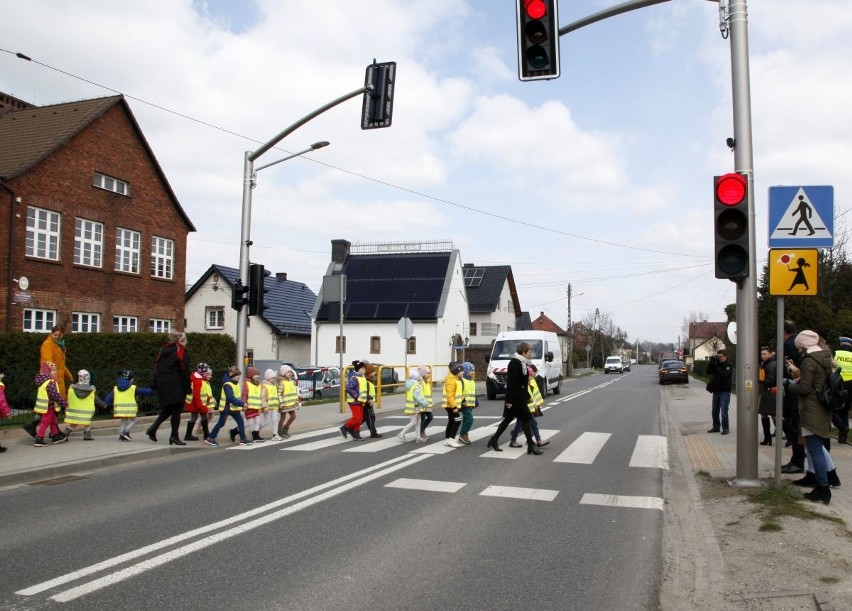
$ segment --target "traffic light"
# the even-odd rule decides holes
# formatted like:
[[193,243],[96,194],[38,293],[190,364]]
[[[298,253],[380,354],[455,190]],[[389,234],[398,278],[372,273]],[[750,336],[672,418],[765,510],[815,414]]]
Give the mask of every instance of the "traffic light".
[[558,0],[516,0],[519,74],[519,79],[525,81],[557,78],[560,74],[559,63],[559,30],[557,10]]
[[265,276],[272,274],[265,271],[264,266],[259,264],[251,264],[249,272],[249,283],[248,312],[249,316],[260,314],[268,307],[264,301],[264,296],[268,291],[265,287]]
[[248,287],[243,286],[239,278],[237,279],[232,292],[232,301],[231,306],[235,311],[240,311],[245,304],[248,303],[247,293],[248,291]]
[[367,66],[365,76],[365,87],[370,87],[364,92],[362,107],[362,116],[361,129],[371,129],[389,127],[392,121],[393,99],[394,95],[396,62],[375,63],[375,59],[372,64]]
[[714,193],[715,277],[722,279],[741,279],[749,276],[749,238],[748,215],[748,181],[744,175],[737,173],[731,173],[714,177]]

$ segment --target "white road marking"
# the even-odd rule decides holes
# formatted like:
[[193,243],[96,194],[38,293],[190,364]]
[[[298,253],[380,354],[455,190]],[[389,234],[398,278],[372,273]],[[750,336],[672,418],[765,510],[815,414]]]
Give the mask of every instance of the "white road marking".
[[603,433],[585,432],[564,451],[555,458],[552,462],[557,462],[587,464],[592,464],[603,447],[610,437],[610,433]]
[[385,487],[419,490],[434,492],[441,492],[454,493],[466,485],[466,483],[426,480],[418,479],[400,478],[385,485]]
[[[343,452],[371,453],[389,449],[393,447],[407,446],[407,444],[415,445],[415,440],[419,434],[419,427],[414,431],[409,431],[406,435],[407,442],[403,443],[397,438],[402,429],[397,426],[393,427],[382,427],[378,430],[385,432],[381,429],[387,428],[393,431],[388,437],[379,441],[372,441],[369,443],[355,443],[352,448],[348,448]],[[445,430],[445,427],[428,427],[426,431],[427,436],[436,434]]]
[[[411,451],[412,454],[445,454],[456,449],[461,449],[467,447],[464,443],[461,448],[455,448],[445,445],[446,439],[442,436],[435,441]],[[473,429],[468,433],[468,437],[473,443],[486,437],[493,435],[496,429],[497,424],[490,424],[490,425]],[[441,430],[442,432],[446,429],[442,426]]]
[[581,499],[579,504],[586,504],[603,506],[633,508],[654,509],[658,509],[662,511],[664,508],[664,503],[663,499],[657,497],[635,496],[625,496],[585,493]]
[[580,391],[571,395],[566,396],[556,400],[552,400],[549,404],[541,408],[543,412],[544,411],[550,408],[551,404],[553,404],[570,401],[582,396],[591,392],[595,388]]
[[[526,442],[521,432],[518,439],[522,446],[521,448],[512,448],[507,443],[500,445],[505,450],[502,452],[496,452],[490,449],[479,456],[487,458],[510,459],[516,459],[527,453]],[[540,429],[540,434],[543,441],[548,439],[559,432],[558,430]]]
[[413,461],[410,455],[406,454],[360,470],[306,490],[226,519],[191,530],[84,568],[16,592],[18,595],[30,596],[107,569],[111,569],[120,564],[179,543],[185,543],[190,539],[231,526],[240,521],[259,515],[266,514],[276,508],[367,474],[401,463],[407,466]]
[[[303,433],[295,434],[288,439],[283,440],[279,442],[273,442],[268,437],[268,442],[273,445],[285,443],[291,443],[310,438],[336,433],[339,435],[339,427],[330,427],[328,428],[320,429]],[[232,445],[224,449],[233,450],[248,450],[260,448],[267,446],[267,441],[260,444],[253,444],[249,446]],[[251,435],[247,431],[247,435]]]
[[664,436],[650,435],[639,435],[629,464],[630,467],[639,467],[656,468],[668,470],[667,455],[667,440]]
[[553,490],[499,486],[489,486],[479,494],[482,496],[488,496],[528,500],[553,501],[558,494],[558,491]]

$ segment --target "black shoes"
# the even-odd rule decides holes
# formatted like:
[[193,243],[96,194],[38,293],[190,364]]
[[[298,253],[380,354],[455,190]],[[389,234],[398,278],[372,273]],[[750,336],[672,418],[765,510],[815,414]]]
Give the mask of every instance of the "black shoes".
[[239,432],[238,428],[234,428],[229,431],[230,438],[232,443],[235,442],[237,436]]
[[803,466],[799,466],[789,463],[781,467],[781,473],[786,474],[791,474],[804,473],[804,469]]
[[841,485],[836,469],[827,472],[828,478],[828,482],[830,487],[840,487]]
[[544,452],[538,448],[537,444],[531,441],[527,443],[527,454],[539,455],[543,455]]
[[831,499],[831,492],[829,486],[816,486],[812,491],[804,494],[804,498],[813,502],[822,502],[823,504],[828,505]]
[[497,452],[502,452],[503,450],[498,445],[496,437],[492,436],[489,440],[487,444],[487,447]]
[[156,431],[151,427],[150,427],[146,430],[146,434],[151,441],[156,442],[157,442],[156,433]]
[[765,446],[772,446],[772,439],[770,436],[769,438],[765,438],[760,444],[760,445]]
[[817,484],[816,478],[814,473],[808,472],[804,477],[797,480],[792,481],[791,484],[795,486],[803,487],[816,486]]
[[707,433],[719,433],[720,431],[720,429],[714,427],[707,431]]
[[721,435],[727,435],[729,434],[729,430],[728,429],[724,429],[721,431]]
[[185,446],[186,444],[185,442],[181,440],[178,436],[173,436],[169,438],[169,445],[174,445]]
[[381,438],[384,436],[376,431],[373,432],[371,432],[370,437],[371,438]]
[[513,448],[518,448],[523,447],[522,444],[518,443],[519,442],[512,440],[514,441],[510,441],[509,446]]
[[344,439],[348,438],[349,434],[349,430],[347,429],[345,425],[344,425],[339,428],[341,434]]

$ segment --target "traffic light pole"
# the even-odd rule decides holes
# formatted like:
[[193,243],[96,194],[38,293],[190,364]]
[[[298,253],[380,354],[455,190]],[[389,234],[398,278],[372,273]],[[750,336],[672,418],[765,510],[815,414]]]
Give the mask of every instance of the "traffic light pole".
[[[242,207],[239,267],[239,278],[244,287],[249,285],[249,267],[250,263],[249,250],[252,243],[250,239],[252,195],[252,190],[256,183],[256,172],[253,165],[256,160],[288,135],[317,116],[347,100],[362,94],[370,88],[365,86],[338,98],[321,107],[297,121],[256,150],[245,152],[244,161]],[[241,372],[239,384],[241,388],[244,380],[247,343],[248,307],[243,304],[238,313],[236,335],[236,363]],[[262,169],[278,162],[259,167]],[[299,154],[315,149],[312,147]]]
[[757,316],[757,276],[755,226],[754,183],[748,40],[747,0],[730,0],[720,3],[723,20],[727,17],[727,26],[730,36],[734,135],[735,171],[747,176],[748,184],[749,275],[738,283],[736,304],[737,334],[736,363],[737,439],[736,477],[731,482],[735,486],[754,487],[763,485],[758,477],[757,456],[757,406],[758,388],[757,373],[758,351]]

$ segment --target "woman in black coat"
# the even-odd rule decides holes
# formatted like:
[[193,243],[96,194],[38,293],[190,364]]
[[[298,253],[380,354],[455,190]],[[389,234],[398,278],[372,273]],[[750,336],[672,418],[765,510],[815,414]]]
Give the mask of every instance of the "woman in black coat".
[[530,400],[529,389],[529,377],[527,367],[532,351],[529,342],[520,342],[517,347],[517,352],[510,361],[507,368],[507,384],[506,401],[504,407],[503,418],[494,436],[489,439],[488,447],[498,452],[503,450],[499,447],[499,437],[516,417],[523,423],[523,429],[527,444],[527,453],[537,455],[544,454],[533,441],[530,420],[532,416],[528,406]]
[[160,406],[160,412],[154,423],[145,432],[152,441],[157,442],[156,433],[159,427],[165,420],[170,419],[171,425],[171,435],[169,439],[169,445],[186,445],[179,437],[179,427],[186,396],[191,393],[190,371],[188,366],[189,356],[185,349],[187,341],[186,334],[178,331],[171,331],[169,335],[169,342],[161,349],[157,359],[154,383]]

